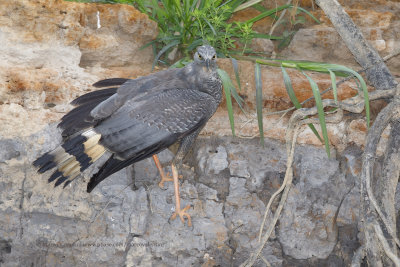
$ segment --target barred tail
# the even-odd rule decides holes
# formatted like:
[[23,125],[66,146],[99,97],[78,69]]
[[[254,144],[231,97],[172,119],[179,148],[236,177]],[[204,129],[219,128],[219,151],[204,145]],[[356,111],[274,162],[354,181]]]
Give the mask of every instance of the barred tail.
[[92,129],[91,129],[83,133],[64,142],[62,145],[51,152],[46,153],[34,161],[33,165],[39,168],[38,172],[43,173],[55,167],[56,171],[52,174],[48,180],[49,183],[56,180],[55,187],[63,183],[64,183],[64,188],[75,178],[103,155],[106,150],[99,142],[101,135],[97,133]]

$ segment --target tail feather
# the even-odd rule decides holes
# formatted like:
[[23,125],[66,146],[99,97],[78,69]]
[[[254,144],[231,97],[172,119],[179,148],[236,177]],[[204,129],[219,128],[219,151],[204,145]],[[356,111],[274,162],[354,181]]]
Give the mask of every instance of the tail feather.
[[39,173],[43,173],[48,170],[53,168],[56,166],[54,162],[54,156],[48,153],[46,153],[40,157],[33,162],[33,165],[36,167],[40,167],[38,171]]
[[116,93],[118,88],[119,87],[112,87],[104,89],[95,91],[87,93],[77,98],[70,103],[75,106],[79,106],[92,102],[100,102]]
[[97,133],[92,129],[91,129],[83,133],[66,141],[62,145],[51,152],[46,153],[33,162],[33,165],[39,168],[38,172],[42,173],[53,168],[57,168],[48,180],[49,183],[56,180],[55,187],[63,183],[64,183],[64,187],[74,179],[83,171],[102,156],[106,151],[104,147],[99,142],[101,135]]
[[69,180],[65,182],[63,186],[63,188],[64,188],[72,182],[72,180]]
[[64,182],[69,178],[67,177],[61,176],[63,177],[61,177],[56,181],[55,186],[56,187],[63,183]]
[[53,161],[48,161],[46,164],[41,167],[38,171],[40,173],[44,173],[44,172],[53,168],[56,167],[56,163]]
[[50,183],[57,179],[59,177],[63,176],[63,174],[58,170],[57,170],[49,177],[48,182],[49,183]]
[[98,88],[105,87],[115,86],[119,86],[123,84],[130,79],[122,78],[109,78],[111,79],[107,79],[101,80],[93,84],[93,86]]

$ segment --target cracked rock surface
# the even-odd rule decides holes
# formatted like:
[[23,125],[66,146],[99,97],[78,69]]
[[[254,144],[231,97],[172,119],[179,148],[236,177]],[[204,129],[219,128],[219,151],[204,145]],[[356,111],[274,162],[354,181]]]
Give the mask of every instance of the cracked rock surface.
[[[266,205],[270,197],[283,181],[286,159],[284,145],[267,139],[265,147],[260,146],[258,140],[240,140],[229,138],[200,138],[179,171],[183,176],[180,189],[183,206],[190,204],[193,227],[189,228],[178,219],[168,221],[174,209],[174,195],[172,182],[166,183],[164,189],[158,187],[159,176],[154,164],[150,158],[111,176],[103,182],[90,194],[85,192],[88,179],[98,166],[94,166],[64,189],[47,183],[48,174],[39,175],[30,164],[38,155],[57,146],[60,142],[59,133],[54,124],[28,137],[12,139],[0,138],[0,145],[7,147],[7,152],[0,155],[0,261],[3,266],[123,266],[239,266],[258,245],[258,235]],[[294,183],[281,218],[262,254],[273,266],[291,266],[296,265],[317,266],[331,262],[349,263],[352,254],[359,245],[356,234],[358,213],[357,182],[350,169],[354,168],[355,160],[349,161],[358,155],[357,148],[327,160],[324,150],[309,146],[299,146],[295,154]],[[160,153],[160,159],[168,172],[168,163],[174,155],[168,150]],[[260,259],[255,266],[266,266]],[[274,212],[277,203],[271,206]]]

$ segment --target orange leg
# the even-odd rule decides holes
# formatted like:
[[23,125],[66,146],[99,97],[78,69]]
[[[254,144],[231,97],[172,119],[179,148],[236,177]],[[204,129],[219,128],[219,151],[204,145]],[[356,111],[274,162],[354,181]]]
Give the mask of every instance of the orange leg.
[[159,187],[164,188],[164,182],[170,181],[174,181],[173,180],[168,174],[166,175],[163,170],[160,162],[157,155],[156,154],[152,156],[156,166],[158,170],[161,177],[161,181],[159,183]]
[[172,170],[173,181],[174,183],[175,197],[176,206],[175,211],[171,217],[170,216],[170,220],[175,220],[178,214],[180,218],[183,223],[185,223],[185,221],[184,217],[186,217],[188,222],[188,226],[190,227],[192,226],[191,219],[190,215],[185,212],[191,207],[188,204],[185,208],[181,209],[180,202],[179,189],[178,172],[176,167],[173,163],[171,166]]
[[[159,186],[160,188],[164,188],[164,182],[173,181],[173,179],[170,175],[169,173],[165,174],[162,167],[157,155],[155,154],[152,156],[156,166],[158,170],[161,177],[161,181],[159,182]],[[177,177],[180,178],[182,178],[182,176]]]

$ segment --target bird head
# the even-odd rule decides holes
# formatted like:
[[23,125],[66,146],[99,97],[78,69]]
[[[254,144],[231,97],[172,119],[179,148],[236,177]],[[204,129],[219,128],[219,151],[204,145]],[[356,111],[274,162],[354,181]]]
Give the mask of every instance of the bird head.
[[216,64],[216,60],[217,58],[215,49],[212,46],[208,45],[204,45],[197,48],[197,51],[194,56],[194,62],[197,64],[201,65],[205,70],[210,71],[215,70],[217,66]]

